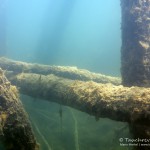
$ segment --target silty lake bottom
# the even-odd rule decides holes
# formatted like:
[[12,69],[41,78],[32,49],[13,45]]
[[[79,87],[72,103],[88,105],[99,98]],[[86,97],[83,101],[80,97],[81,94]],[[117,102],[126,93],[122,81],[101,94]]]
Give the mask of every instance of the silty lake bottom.
[[119,138],[131,138],[129,131],[128,124],[126,123],[113,121],[108,119],[101,118],[97,119],[94,117],[87,114],[71,108],[70,107],[62,106],[58,104],[45,101],[38,99],[32,98],[21,94],[21,98],[26,111],[28,112],[37,140],[41,146],[41,150],[105,150],[125,150],[132,149],[132,147],[128,147],[120,146]]

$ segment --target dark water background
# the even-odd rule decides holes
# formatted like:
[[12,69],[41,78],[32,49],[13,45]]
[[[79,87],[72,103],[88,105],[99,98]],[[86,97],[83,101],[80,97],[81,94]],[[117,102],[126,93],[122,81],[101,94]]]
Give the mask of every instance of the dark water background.
[[[120,1],[118,0],[67,0],[0,0],[0,26],[1,56],[6,56],[13,59],[30,62],[54,65],[60,65],[75,66],[97,72],[115,76],[120,76],[120,59],[121,37],[120,25],[121,19]],[[29,116],[38,141],[41,145],[41,150],[121,150],[127,150],[127,147],[120,147],[118,141],[120,137],[130,137],[128,127],[123,130],[120,129],[128,124],[112,121],[108,119],[101,119],[96,121],[94,117],[70,108],[62,106],[63,117],[61,118],[59,114],[60,105],[32,98],[25,96],[21,96],[21,99]]]

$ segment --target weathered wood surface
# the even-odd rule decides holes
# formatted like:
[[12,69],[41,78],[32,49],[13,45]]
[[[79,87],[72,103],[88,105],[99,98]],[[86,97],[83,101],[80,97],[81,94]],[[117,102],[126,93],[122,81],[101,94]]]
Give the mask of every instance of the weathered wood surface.
[[[19,88],[21,93],[37,98],[40,98],[59,103],[63,103],[64,105],[68,105],[75,108],[93,115],[97,117],[107,117],[116,120],[128,122],[139,122],[143,124],[150,124],[150,88],[134,87],[130,87],[116,86],[112,84],[104,84],[96,83],[92,81],[86,81],[72,80],[69,78],[73,78],[72,73],[70,67],[66,67],[49,66],[34,64],[30,64],[22,62],[14,61],[4,58],[0,58],[0,65],[6,70],[6,74],[9,79],[14,84]],[[75,69],[78,75],[78,69]],[[109,80],[106,81],[109,82]]]
[[21,93],[37,98],[41,98],[46,100],[55,102],[70,106],[77,109],[88,113],[97,117],[105,117],[120,121],[132,123],[138,123],[148,125],[150,125],[150,88],[133,87],[127,88],[129,87],[117,86],[110,84],[106,84],[96,83],[92,81],[84,81],[72,80],[55,76],[56,75],[42,75],[30,73],[22,73],[15,75],[9,73],[9,78],[13,84],[14,84],[19,88]]
[[[40,98],[41,99],[63,104],[85,112],[89,114],[93,115],[97,118],[102,117],[106,117],[114,120],[126,122],[130,123],[131,130],[135,138],[139,137],[144,138],[150,138],[150,88],[136,87],[125,87],[121,85],[117,86],[110,83],[105,84],[93,82],[88,78],[89,81],[82,80],[82,78],[79,79],[74,76],[70,72],[70,67],[67,67],[67,71],[64,72],[64,67],[61,68],[59,67],[54,71],[47,72],[49,67],[47,66],[31,64],[13,61],[3,58],[0,60],[7,60],[4,62],[0,62],[0,63],[6,71],[5,72],[10,81],[18,87],[21,93],[34,97],[36,99]],[[73,76],[77,80],[74,80]],[[76,70],[78,75],[77,68]],[[63,71],[59,71],[62,69]]]
[[93,73],[87,70],[83,69],[79,69],[76,67],[56,66],[52,66],[37,64],[28,63],[24,62],[16,61],[2,57],[0,59],[0,66],[2,69],[12,71],[17,74],[18,73],[23,73],[21,72],[28,73],[34,73],[46,75],[50,74],[54,74],[54,75],[70,79],[76,80],[89,81],[89,80],[100,83],[111,83],[116,85],[120,85],[121,83],[121,79],[117,77],[113,77],[104,75],[103,74]]
[[146,86],[150,87],[150,0],[121,0],[122,16],[122,23],[121,27],[122,31],[122,38],[121,59],[121,65],[122,63],[121,71],[122,75],[123,85],[130,86],[136,85],[137,86]]
[[6,78],[4,75],[4,73],[0,68],[0,140],[4,145],[6,150],[37,150],[40,148],[39,147],[34,136],[30,123],[28,119],[28,115],[27,114],[24,110],[21,102],[19,99],[18,95],[18,91],[16,87],[11,85],[11,84]]

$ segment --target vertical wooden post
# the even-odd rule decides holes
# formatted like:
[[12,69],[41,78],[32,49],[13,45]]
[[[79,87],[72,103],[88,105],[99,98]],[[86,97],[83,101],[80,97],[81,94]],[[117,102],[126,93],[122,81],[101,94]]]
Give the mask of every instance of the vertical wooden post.
[[[122,38],[121,59],[121,64],[122,84],[125,86],[144,86],[149,87],[150,85],[150,0],[121,0],[122,16],[122,23],[121,27],[122,31]],[[130,126],[131,132],[133,135],[135,139],[138,138],[144,139],[143,138],[149,139],[150,137],[150,127],[146,126],[139,125],[135,123],[133,125],[131,122]],[[134,147],[134,149],[139,150],[142,148],[144,150],[148,150],[149,146],[145,147]]]
[[122,27],[121,25],[122,31],[122,40],[121,57],[122,69],[121,67],[122,81],[123,85],[128,86],[136,85],[137,86],[150,86],[150,0],[121,0],[122,14]]

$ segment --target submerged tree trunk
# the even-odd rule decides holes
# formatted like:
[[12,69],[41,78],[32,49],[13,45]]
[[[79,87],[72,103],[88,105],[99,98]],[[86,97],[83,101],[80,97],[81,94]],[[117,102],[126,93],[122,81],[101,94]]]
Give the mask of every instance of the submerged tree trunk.
[[[121,67],[122,80],[122,84],[125,86],[139,86],[150,87],[150,0],[121,0],[122,16],[122,42],[121,57],[122,69]],[[134,124],[130,124],[131,131],[133,134],[135,139],[139,138],[143,139],[147,138],[148,140],[150,137],[150,128],[149,126],[141,125],[133,123]],[[135,147],[135,149],[139,149],[148,150],[150,146],[144,146],[142,147],[138,146],[140,147]],[[150,107],[149,103],[146,107]],[[147,91],[146,94],[148,94]],[[150,143],[145,143],[148,144]]]
[[[80,70],[76,68],[69,67],[47,66],[36,64],[31,64],[9,60],[1,57],[0,61],[0,65],[6,70],[6,74],[9,79],[14,84],[19,88],[21,93],[34,97],[35,99],[38,98],[59,103],[70,106],[93,115],[97,118],[102,117],[106,117],[118,121],[129,122],[131,131],[133,133],[135,138],[150,138],[150,88],[136,87],[123,87],[122,85],[118,86],[111,84],[101,84],[104,82],[105,83],[112,81],[112,83],[118,83],[116,79],[117,78],[113,78],[92,73],[84,70]],[[95,81],[102,82],[102,83],[98,83],[91,81],[87,81],[87,80],[97,79]],[[78,81],[82,79],[84,81]]]
[[132,123],[137,123],[141,124],[150,125],[150,115],[149,111],[150,101],[149,102],[150,96],[150,88],[144,89],[146,88],[132,87],[130,88],[121,86],[117,86],[110,84],[106,84],[96,83],[92,81],[87,82],[67,79],[55,76],[56,75],[42,75],[30,73],[22,73],[17,75],[13,74],[9,74],[8,76],[12,83],[18,86],[21,93],[37,98],[39,98],[63,104],[63,105],[67,105],[80,110],[88,113],[97,117],[105,117],[120,121]]
[[[119,84],[120,79],[97,74],[95,74],[88,71],[70,67],[48,66],[44,65],[27,63],[23,62],[15,61],[4,58],[0,58],[0,66],[6,70],[6,74],[9,80],[19,88],[21,93],[37,98],[40,98],[59,103],[62,103],[86,112],[93,115],[97,117],[107,117],[116,120],[128,122],[136,122],[135,121],[142,123],[140,120],[144,117],[144,124],[149,124],[149,109],[150,101],[149,103],[150,95],[150,89],[135,87],[128,88],[121,86],[117,86],[110,84],[102,84],[96,83],[90,80],[105,83],[110,83]],[[84,82],[88,80],[90,82]],[[127,106],[130,105],[130,107]]]
[[[97,120],[100,117],[104,117],[119,121],[128,122],[132,133],[137,140],[137,138],[144,139],[150,139],[150,88],[134,87],[128,88],[130,87],[117,86],[110,84],[102,84],[91,81],[86,82],[61,78],[54,75],[42,75],[30,73],[22,73],[17,75],[9,75],[9,77],[13,83],[17,85],[20,89],[21,93],[37,98],[43,99],[54,102],[73,107],[74,108],[85,112],[96,117]],[[150,146],[143,146],[142,149],[144,150],[148,150]],[[142,147],[135,147],[137,150],[141,150]],[[140,141],[138,144],[143,144],[145,143]]]
[[121,0],[122,14],[122,48],[121,52],[122,68],[121,67],[122,81],[123,85],[127,86],[131,86],[135,85],[140,86],[150,86],[150,0]]
[[0,68],[0,140],[4,145],[6,150],[37,150],[40,148],[39,147],[36,141],[27,115],[23,108],[21,101],[20,101],[18,96],[18,92],[15,86],[12,86],[9,81],[8,81],[4,75],[4,73]]
[[94,81],[100,83],[111,83],[115,85],[119,85],[121,84],[121,80],[119,77],[115,77],[107,76],[102,74],[94,73],[84,69],[78,69],[77,67],[63,66],[53,66],[37,64],[29,63],[18,61],[16,61],[2,57],[1,59],[0,57],[0,67],[5,70],[13,71],[15,74],[22,73],[35,73],[43,75],[53,74],[57,76],[66,78],[75,80],[88,81]]

